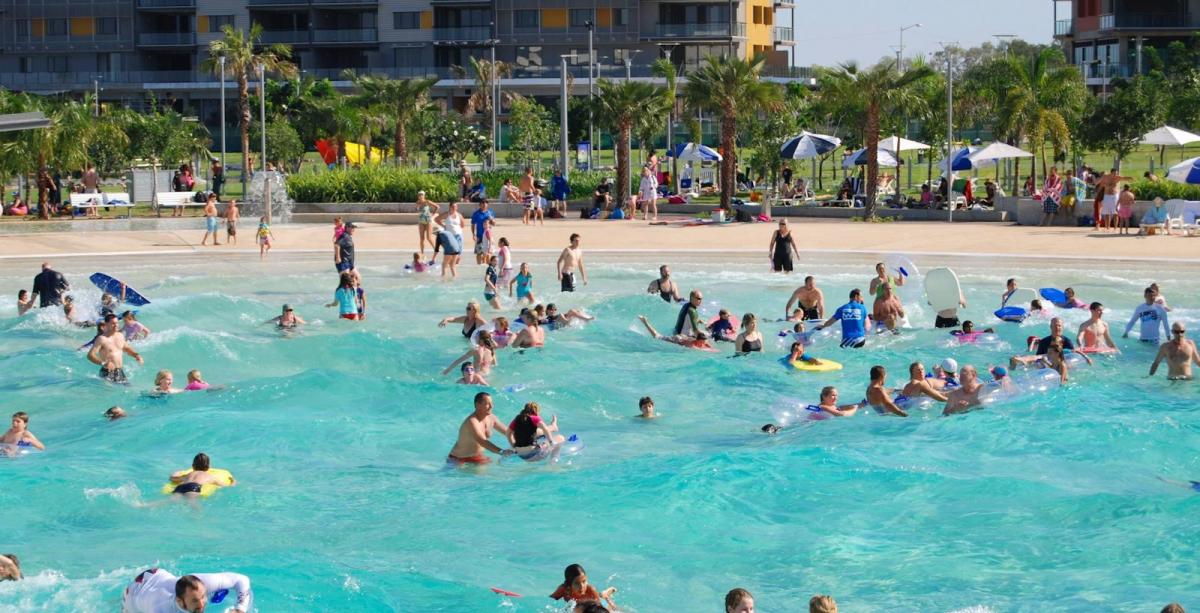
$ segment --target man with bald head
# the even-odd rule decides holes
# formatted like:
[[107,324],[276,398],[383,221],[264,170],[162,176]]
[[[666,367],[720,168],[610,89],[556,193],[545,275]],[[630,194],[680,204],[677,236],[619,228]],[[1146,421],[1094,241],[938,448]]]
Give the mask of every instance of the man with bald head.
[[64,276],[51,268],[51,262],[42,262],[42,271],[34,277],[30,300],[35,296],[40,298],[40,308],[61,305],[63,294],[70,289],[69,285]]

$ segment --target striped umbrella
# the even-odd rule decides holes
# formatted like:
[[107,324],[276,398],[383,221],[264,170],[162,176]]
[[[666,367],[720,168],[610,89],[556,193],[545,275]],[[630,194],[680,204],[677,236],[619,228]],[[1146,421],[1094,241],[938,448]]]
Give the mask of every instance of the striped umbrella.
[[834,150],[841,145],[841,139],[832,136],[812,133],[805,131],[798,136],[791,138],[781,147],[781,158],[786,159],[807,159],[814,158]]
[[1200,157],[1196,157],[1182,162],[1171,167],[1167,173],[1166,178],[1172,181],[1188,184],[1200,184]]

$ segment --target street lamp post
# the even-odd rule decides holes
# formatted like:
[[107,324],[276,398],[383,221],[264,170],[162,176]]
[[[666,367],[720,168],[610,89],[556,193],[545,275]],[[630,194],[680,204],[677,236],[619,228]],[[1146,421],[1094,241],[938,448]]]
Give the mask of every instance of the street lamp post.
[[94,84],[94,117],[98,118],[100,114],[99,84],[100,75],[96,75],[93,80]]
[[626,71],[626,82],[629,82],[631,79],[631,68],[633,57],[642,51],[639,49],[627,50],[624,60]]
[[[677,160],[673,150],[673,126],[676,100],[672,97],[671,104],[671,108],[668,114],[667,125],[667,150],[671,158],[671,178],[674,182],[676,186],[676,193],[679,189],[679,184]],[[664,44],[659,47],[663,52],[666,59],[670,61],[675,44]]]
[[265,65],[261,63],[258,65],[260,80],[260,133],[261,139],[260,154],[262,158],[261,163],[261,167],[263,171],[263,198],[264,212],[267,219],[267,224],[271,223],[272,217],[270,195],[270,178],[266,172],[267,156],[267,145],[265,115]]
[[951,55],[954,43],[941,43],[946,56],[947,75],[947,137],[945,162],[946,166],[946,195],[949,214],[948,221],[953,222],[954,203],[950,200],[953,184],[952,164],[953,154],[953,78]]
[[560,119],[560,167],[564,178],[569,180],[569,161],[568,112],[569,93],[568,88],[568,69],[567,60],[576,58],[578,54],[565,54],[560,57],[561,66]]
[[225,73],[226,57],[223,55],[219,57],[220,77],[220,112],[221,154],[222,171],[224,174],[224,166],[226,162],[226,119],[225,114],[226,110],[225,93]]
[[592,106],[594,94],[593,82],[594,64],[594,21],[589,19],[585,22],[588,32],[588,67],[589,119],[588,138],[589,142],[588,155],[588,167],[589,171],[594,170],[593,157],[593,153],[595,149],[594,134],[594,122],[592,114]]
[[897,72],[902,74],[903,70],[902,66],[904,45],[903,39],[905,30],[924,27],[922,23],[915,23],[910,25],[901,27],[899,29],[899,45],[897,48]]
[[[490,56],[491,88],[489,94],[491,97],[491,147],[490,164],[493,169],[496,167],[497,143],[498,132],[497,119],[497,108],[499,104],[499,80],[495,56],[496,42],[493,37],[490,41]],[[494,31],[495,24],[493,22],[492,27]]]

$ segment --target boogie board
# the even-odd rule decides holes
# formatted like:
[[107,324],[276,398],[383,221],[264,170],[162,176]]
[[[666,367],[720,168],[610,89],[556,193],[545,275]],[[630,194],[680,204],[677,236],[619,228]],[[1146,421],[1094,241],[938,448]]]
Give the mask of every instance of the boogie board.
[[1004,302],[1001,307],[1023,307],[1027,308],[1033,300],[1038,299],[1038,295],[1033,289],[1027,288],[1017,288]]
[[1039,292],[1042,298],[1047,300],[1056,306],[1062,307],[1066,305],[1068,300],[1064,291],[1056,288],[1041,288]]
[[[104,292],[108,293],[119,299],[122,297],[122,282],[114,278],[103,273],[97,272],[90,276],[89,279],[94,285]],[[124,302],[134,306],[145,306],[151,302],[127,284],[124,288]]]
[[959,281],[955,272],[949,268],[936,268],[929,271],[926,275],[924,281],[927,299],[932,308],[936,311],[955,309],[959,307],[961,292]]
[[1014,306],[1006,306],[994,312],[995,316],[1002,320],[1012,322],[1021,322],[1029,315],[1025,308]]
[[821,359],[821,364],[813,364],[800,361],[795,361],[791,362],[791,366],[796,370],[810,372],[827,372],[840,370],[843,368],[842,364],[826,359]]

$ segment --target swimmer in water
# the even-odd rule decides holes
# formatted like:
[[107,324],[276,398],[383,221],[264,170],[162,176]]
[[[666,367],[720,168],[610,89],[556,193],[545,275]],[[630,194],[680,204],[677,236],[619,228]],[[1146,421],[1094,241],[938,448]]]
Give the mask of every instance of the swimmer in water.
[[265,322],[267,324],[274,324],[281,329],[293,329],[307,322],[297,315],[289,304],[283,304],[281,315],[270,319]]
[[194,369],[187,373],[187,380],[188,382],[184,389],[186,391],[201,391],[209,389],[210,385],[203,380],[201,371]]
[[462,328],[461,333],[466,340],[470,341],[478,328],[486,326],[487,322],[479,313],[479,304],[473,300],[468,302],[466,309],[466,314],[462,316],[443,318],[438,324],[439,328],[445,327],[448,323],[462,323]]
[[177,577],[159,567],[142,571],[125,589],[121,609],[122,613],[204,613],[210,600],[214,603],[211,609],[215,610],[220,606],[229,606],[225,613],[247,613],[254,610],[250,579],[244,575],[230,572],[193,574]]
[[[171,498],[165,501],[140,505],[144,507],[154,507],[180,501],[184,501],[196,507],[204,485],[211,485],[218,488],[227,487],[224,479],[209,472],[211,467],[209,457],[204,453],[199,453],[194,456],[190,471],[170,475],[169,482],[176,485],[171,493]],[[228,485],[230,487],[235,486],[237,482],[231,479]]]
[[172,387],[173,381],[173,373],[169,370],[163,369],[156,374],[155,381],[155,386],[151,393],[155,395],[175,394],[180,392],[181,390]]
[[499,274],[498,265],[499,261],[497,256],[492,255],[487,258],[487,267],[485,271],[483,294],[485,302],[489,304],[493,309],[499,310],[501,307],[499,300]]
[[559,432],[556,414],[548,424],[541,419],[539,405],[535,402],[530,402],[525,405],[520,413],[508,425],[508,438],[511,445],[516,454],[523,459],[534,459],[550,452],[554,446],[562,444],[566,440]]
[[949,415],[966,412],[981,405],[980,394],[983,388],[982,384],[979,382],[976,367],[969,365],[963,365],[961,373],[961,386],[947,394],[946,404],[943,410],[943,415]]
[[507,438],[509,433],[507,428],[497,420],[492,412],[494,404],[491,395],[486,392],[478,392],[474,398],[474,410],[460,425],[457,439],[447,457],[447,463],[456,466],[471,464],[485,464],[491,461],[484,454],[484,450],[503,456],[514,455],[513,449],[503,449],[490,441],[493,431],[498,432]]
[[[498,348],[503,348],[507,347],[516,335],[511,332],[509,321],[506,317],[501,316],[493,319],[490,332],[493,340]],[[478,344],[478,334],[482,331],[478,331],[475,338],[471,341]]]
[[840,320],[842,325],[842,335],[841,348],[862,348],[866,343],[866,330],[871,328],[872,324],[870,317],[863,303],[861,290],[853,289],[849,294],[849,302],[837,309],[831,318],[817,325],[816,329],[820,330]]
[[644,396],[639,401],[639,408],[640,414],[636,417],[648,420],[657,418],[658,416],[655,411],[655,405],[653,399],[649,396]]
[[65,318],[68,322],[80,327],[90,327],[96,323],[89,320],[76,320],[76,309],[73,296],[69,295],[64,298],[62,306]]
[[1108,323],[1102,320],[1104,309],[1100,302],[1094,302],[1089,305],[1090,318],[1079,326],[1076,340],[1076,344],[1083,349],[1098,350],[1106,349],[1115,352],[1119,352],[1111,336]]
[[1017,390],[1010,377],[1006,368],[1002,366],[995,366],[990,369],[993,379],[992,384],[998,386],[1005,394],[1014,394]]
[[11,425],[10,429],[0,436],[0,445],[18,447],[30,447],[40,450],[45,450],[45,446],[33,433],[28,430],[29,417],[26,412],[20,411],[12,415]]
[[492,367],[498,365],[495,352],[497,347],[489,331],[483,330],[478,333],[478,343],[470,348],[461,356],[455,360],[442,371],[442,375],[449,374],[453,368],[468,360],[472,361],[475,368],[481,375],[489,373]]
[[[793,303],[798,306],[803,320],[825,320],[824,294],[815,284],[815,278],[810,275],[805,277],[804,284],[792,293],[785,307],[785,313],[792,312]],[[791,318],[795,318],[794,312]]]
[[954,336],[961,336],[970,337],[977,334],[994,334],[995,330],[989,327],[982,330],[976,330],[972,321],[971,320],[967,320],[962,323],[961,330],[952,331],[950,334]]
[[523,300],[528,304],[532,305],[536,303],[536,298],[533,293],[534,281],[532,274],[527,263],[521,263],[518,274],[509,281],[509,294],[512,298],[514,286],[516,290],[516,298],[518,303]]
[[571,309],[565,313],[559,313],[555,304],[551,303],[546,305],[546,320],[542,323],[549,326],[551,330],[565,327],[578,320],[588,322],[593,321],[595,317],[590,316],[578,309]]
[[126,417],[127,414],[123,408],[119,406],[113,406],[106,410],[103,416],[110,421],[114,421]]
[[670,277],[670,268],[666,265],[662,265],[659,270],[660,277],[651,282],[647,289],[647,293],[652,294],[658,294],[660,298],[666,302],[671,303],[682,302],[678,286]]
[[486,386],[490,384],[479,374],[476,371],[474,367],[470,362],[462,363],[461,370],[461,378],[455,383],[466,385],[475,385]]
[[870,383],[866,390],[866,403],[875,409],[877,413],[896,415],[902,417],[908,417],[907,413],[895,403],[892,397],[890,388],[886,388],[886,368],[881,365],[875,365],[870,370]]
[[838,400],[839,396],[838,391],[835,386],[826,386],[821,390],[820,397],[820,404],[816,405],[809,405],[806,409],[817,414],[826,414],[838,417],[846,417],[854,415],[857,411],[865,406],[863,403],[858,403],[838,405]]
[[9,580],[18,582],[22,577],[19,560],[15,554],[11,553],[0,554],[0,581]]
[[595,587],[589,584],[586,572],[580,564],[570,564],[564,571],[564,582],[549,596],[554,600],[574,601],[577,603],[605,601],[611,609],[618,609],[612,599],[612,595],[617,591],[615,587],[610,587],[602,591],[597,591]]
[[[414,252],[413,255],[412,262],[405,268],[416,273],[421,273],[425,272],[429,269],[429,265],[422,261],[419,253]],[[434,241],[430,240],[431,244]]]
[[[926,376],[924,365],[918,361],[910,364],[909,370],[910,376],[910,380],[904,387],[901,392],[902,396],[911,399],[915,399],[924,396],[929,397],[942,402],[946,402],[946,396],[939,391]],[[943,388],[946,382],[941,381]]]
[[1150,368],[1149,376],[1154,376],[1160,363],[1165,359],[1168,366],[1168,379],[1176,381],[1189,380],[1193,379],[1192,368],[1193,363],[1200,365],[1200,354],[1194,341],[1186,338],[1186,329],[1182,323],[1177,321],[1172,324],[1172,338],[1161,345],[1157,354]]
[[1161,292],[1159,286],[1156,282],[1152,282],[1149,287],[1154,292],[1155,296],[1154,300],[1156,304],[1162,307],[1164,311],[1168,312],[1172,311],[1165,298]]
[[790,348],[788,356],[783,359],[784,363],[789,365],[798,362],[811,365],[821,365],[822,363],[819,359],[808,356],[805,352],[803,343],[799,342],[793,342]]
[[[1065,358],[1066,354],[1073,352],[1064,346],[1064,338],[1056,338],[1047,347],[1046,353],[1038,358],[1035,364],[1041,367],[1052,369],[1060,373],[1061,383],[1067,384],[1069,368]],[[1085,354],[1078,354],[1090,365],[1093,361]]]
[[718,317],[711,323],[707,325],[707,329],[710,336],[715,341],[732,342],[736,337],[735,321],[729,310],[723,308],[719,310]]
[[872,316],[875,321],[883,323],[888,331],[895,332],[899,322],[906,316],[901,302],[894,292],[891,283],[880,283],[877,287]]
[[638,318],[643,324],[652,337],[656,339],[690,348],[701,349],[712,349],[712,345],[708,341],[707,334],[703,331],[695,331],[694,335],[686,334],[677,334],[670,336],[663,336],[657,332],[644,315],[639,315]]
[[89,361],[100,366],[99,375],[105,381],[124,384],[128,382],[126,374],[123,368],[123,355],[127,354],[133,357],[139,364],[143,363],[142,357],[126,341],[124,335],[117,330],[117,318],[113,313],[104,317],[102,332],[94,341],[92,346],[87,355]]
[[122,326],[121,330],[127,340],[142,340],[149,336],[151,330],[138,321],[135,314],[130,310],[126,310],[121,314]]
[[517,334],[511,343],[514,348],[523,349],[538,347],[543,347],[545,339],[545,332],[541,327],[539,320],[533,311],[524,310],[521,315],[521,320],[525,325]]
[[1006,282],[1006,290],[1002,293],[1001,302],[1001,308],[1007,306],[1007,302],[1018,288],[1017,282],[1015,278],[1009,278]]
[[880,262],[875,265],[876,276],[870,280],[868,293],[877,297],[881,295],[880,288],[885,285],[890,285],[894,287],[904,286],[906,277],[903,275],[889,276],[886,271],[885,263]]
[[951,389],[959,386],[958,373],[959,368],[956,360],[952,358],[946,358],[939,364],[934,366],[933,373],[933,377],[928,379],[935,389]]
[[24,315],[27,312],[34,307],[34,303],[27,290],[22,289],[18,291],[17,304],[18,316]]
[[761,352],[763,349],[763,340],[762,335],[757,326],[757,317],[752,313],[745,313],[742,319],[742,331],[734,340],[735,355],[746,355],[753,352]]

